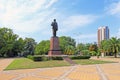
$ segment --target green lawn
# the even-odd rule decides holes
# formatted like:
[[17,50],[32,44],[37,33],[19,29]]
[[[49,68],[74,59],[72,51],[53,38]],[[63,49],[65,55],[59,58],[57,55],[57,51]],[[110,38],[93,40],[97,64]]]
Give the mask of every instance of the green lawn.
[[105,61],[99,60],[87,59],[82,59],[80,60],[73,60],[75,63],[83,65],[95,64],[99,64],[110,63],[115,63],[111,61]]
[[25,69],[38,68],[52,67],[65,66],[69,66],[70,64],[65,61],[61,60],[57,60],[43,61],[39,62],[41,61],[37,62],[35,62],[29,59],[25,58],[17,58],[19,59],[15,59],[5,70],[19,69]]
[[[25,69],[38,68],[53,67],[68,66],[69,66],[71,65],[67,62],[63,60],[57,60],[43,61],[35,62],[29,59],[25,58],[18,58],[14,60],[5,70],[21,69]],[[75,63],[83,65],[93,64],[97,64],[110,63],[114,63],[110,61],[93,60],[91,59],[81,59],[79,60],[73,60]]]

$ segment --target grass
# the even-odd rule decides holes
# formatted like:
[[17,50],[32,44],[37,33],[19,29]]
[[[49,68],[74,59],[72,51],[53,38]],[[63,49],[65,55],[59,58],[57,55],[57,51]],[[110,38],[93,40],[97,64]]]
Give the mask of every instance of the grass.
[[[67,62],[63,60],[57,60],[43,61],[35,62],[29,59],[25,58],[18,58],[16,59],[9,65],[8,66],[5,70],[9,70],[20,69],[26,69],[39,68],[54,67],[66,66],[70,66],[71,65]],[[99,64],[110,63],[114,63],[111,61],[103,61],[99,60],[87,59],[81,59],[77,60],[72,60],[77,64],[85,65],[94,64]]]
[[113,63],[113,61],[105,61],[99,60],[87,59],[82,59],[80,60],[73,60],[75,63],[83,65],[98,64],[111,63]]
[[43,61],[39,62],[41,61],[37,62],[35,62],[29,59],[25,58],[17,58],[19,59],[15,59],[10,65],[9,64],[5,70],[9,70],[18,69],[25,69],[38,68],[52,67],[65,66],[69,66],[70,64],[65,61],[61,60],[57,60]]

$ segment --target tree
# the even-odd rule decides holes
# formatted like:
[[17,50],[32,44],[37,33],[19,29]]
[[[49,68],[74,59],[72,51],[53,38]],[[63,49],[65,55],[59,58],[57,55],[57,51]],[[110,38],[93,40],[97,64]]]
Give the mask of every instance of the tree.
[[34,55],[34,52],[36,44],[35,40],[32,38],[25,38],[24,43],[25,43],[24,48],[24,54],[23,55],[25,56],[30,55]]
[[92,44],[89,48],[89,51],[93,51],[97,52],[98,47],[97,46],[96,44]]
[[48,40],[44,40],[42,41],[38,44],[36,45],[35,52],[36,55],[43,55],[44,53],[44,55],[48,53],[50,46],[50,41]]
[[23,39],[21,38],[20,38],[15,42],[13,52],[20,56],[22,56],[24,51],[24,48],[25,44]]
[[110,53],[111,52],[110,49],[110,44],[109,40],[102,40],[100,45],[100,49],[99,49],[101,53],[102,57],[104,54],[106,55]]
[[82,55],[90,55],[89,50],[83,50],[81,51]]
[[63,53],[67,53],[65,51],[71,48],[73,49],[71,50],[74,50],[76,42],[75,41],[75,40],[70,37],[63,36],[59,38],[60,43],[60,47],[63,51]]
[[119,51],[120,45],[119,41],[120,43],[119,39],[115,38],[117,37],[112,37],[109,42],[110,44],[110,49],[112,53],[113,53],[115,58],[117,58],[117,54]]
[[85,44],[81,43],[76,46],[78,47],[76,47],[78,52],[83,51],[81,50],[85,50],[86,46],[85,48]]
[[12,30],[7,28],[0,28],[0,54],[2,57],[7,56],[7,57],[11,57],[15,56],[14,51],[13,53],[15,43],[16,43],[18,36],[17,34],[14,34]]
[[71,46],[66,46],[64,53],[64,54],[71,55],[75,54],[75,47]]
[[120,45],[120,39],[115,38],[117,37],[112,37],[112,38],[108,40],[104,40],[102,41],[100,46],[101,52],[108,53],[112,52],[113,53],[115,58],[117,57],[117,54],[120,50],[119,51]]

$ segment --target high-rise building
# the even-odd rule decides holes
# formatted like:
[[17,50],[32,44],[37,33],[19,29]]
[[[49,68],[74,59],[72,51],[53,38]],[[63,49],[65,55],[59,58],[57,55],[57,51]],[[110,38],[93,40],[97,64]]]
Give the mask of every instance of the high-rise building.
[[103,40],[105,40],[109,39],[109,28],[106,26],[102,26],[104,27],[99,27],[98,30],[97,35],[98,33],[98,46],[100,46],[100,42]]

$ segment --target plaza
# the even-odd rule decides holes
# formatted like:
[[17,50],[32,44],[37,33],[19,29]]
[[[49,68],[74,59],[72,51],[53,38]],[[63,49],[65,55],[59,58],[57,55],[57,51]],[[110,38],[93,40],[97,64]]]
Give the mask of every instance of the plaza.
[[[116,63],[97,64],[93,65],[80,65],[68,66],[60,67],[44,68],[28,69],[9,70],[3,70],[15,59],[0,59],[0,80],[119,80],[120,78],[120,59],[118,58],[114,59],[110,58],[101,58],[98,60],[106,60],[115,61]],[[98,59],[94,57],[93,57],[92,59]]]

